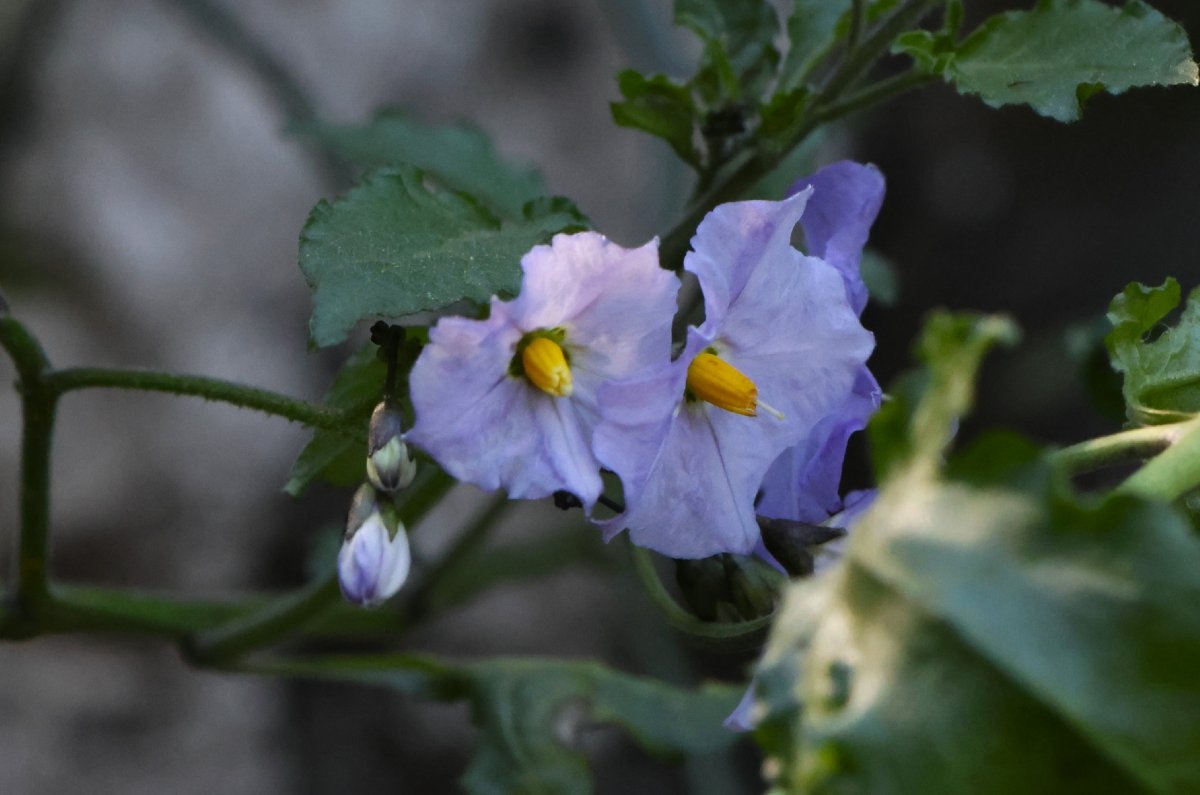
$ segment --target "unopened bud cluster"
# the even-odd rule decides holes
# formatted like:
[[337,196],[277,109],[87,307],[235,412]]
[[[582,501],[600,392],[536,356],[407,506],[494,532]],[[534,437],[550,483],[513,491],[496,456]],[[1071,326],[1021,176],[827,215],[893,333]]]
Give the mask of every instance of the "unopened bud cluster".
[[344,539],[338,557],[338,576],[343,595],[350,602],[366,607],[377,606],[395,594],[405,582],[411,566],[411,556],[406,530],[393,500],[397,493],[412,483],[416,473],[416,464],[403,441],[401,415],[394,402],[384,401],[377,406],[372,415],[368,432],[367,481],[356,492],[349,512]]

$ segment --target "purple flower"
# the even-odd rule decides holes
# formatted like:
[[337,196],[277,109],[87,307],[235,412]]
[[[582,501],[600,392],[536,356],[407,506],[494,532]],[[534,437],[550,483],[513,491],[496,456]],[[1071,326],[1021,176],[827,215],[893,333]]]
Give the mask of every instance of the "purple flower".
[[790,245],[791,234],[814,190],[811,186],[780,202],[752,201],[720,205],[701,222],[684,267],[698,277],[704,296],[705,322],[689,331],[683,354],[675,361],[632,381],[607,385],[600,395],[607,412],[595,435],[596,456],[622,478],[627,510],[604,524],[607,538],[627,527],[634,543],[679,558],[703,557],[723,552],[750,554],[759,541],[754,502],[769,466],[787,449],[813,441],[821,448],[831,434],[827,420],[853,398],[873,346],[873,336],[861,326],[844,270],[817,257],[803,255]]
[[624,249],[593,232],[556,236],[549,246],[536,246],[522,260],[524,277],[520,295],[509,303],[493,298],[487,320],[444,317],[430,333],[430,340],[411,372],[410,389],[417,420],[405,438],[427,450],[453,477],[491,490],[502,487],[514,498],[540,498],[561,490],[575,494],[589,511],[601,492],[600,465],[592,449],[592,435],[603,411],[597,397],[602,383],[627,377],[656,361],[669,361],[671,323],[679,280],[658,266],[657,240],[634,250]]

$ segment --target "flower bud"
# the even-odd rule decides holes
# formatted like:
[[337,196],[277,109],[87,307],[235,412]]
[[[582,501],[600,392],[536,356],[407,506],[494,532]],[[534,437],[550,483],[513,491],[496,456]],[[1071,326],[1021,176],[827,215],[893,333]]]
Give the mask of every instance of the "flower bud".
[[727,554],[724,558],[731,597],[731,601],[741,620],[750,620],[769,614],[774,610],[777,597],[784,580],[783,576],[766,564],[750,557]]
[[368,434],[368,454],[366,468],[369,481],[375,488],[385,492],[394,492],[409,486],[416,475],[416,462],[410,455],[402,436],[402,418],[398,407],[390,401],[384,401],[377,405],[371,417]]
[[365,607],[377,606],[396,593],[406,580],[411,564],[411,555],[405,529],[392,504],[378,501],[374,488],[364,484],[355,495],[348,518],[346,534],[338,556],[338,574],[341,590],[346,600]]

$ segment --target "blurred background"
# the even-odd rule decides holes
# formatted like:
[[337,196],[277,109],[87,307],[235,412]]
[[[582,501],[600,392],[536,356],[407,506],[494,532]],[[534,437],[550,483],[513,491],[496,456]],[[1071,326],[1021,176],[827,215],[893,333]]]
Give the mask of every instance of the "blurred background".
[[[627,246],[666,232],[688,195],[688,176],[661,142],[609,123],[617,68],[689,74],[698,45],[687,32],[671,29],[669,0],[241,0],[0,0],[0,292],[43,341],[54,364],[141,367],[213,375],[318,401],[350,348],[307,351],[308,291],[295,263],[298,233],[312,204],[347,187],[288,128],[313,116],[345,124],[366,120],[381,106],[403,106],[427,122],[470,120],[491,135],[502,154],[540,169],[551,192],[571,196],[606,235]],[[1106,304],[1125,283],[1177,276],[1187,290],[1200,281],[1200,90],[1146,90],[1092,99],[1083,122],[1067,127],[1017,107],[996,112],[940,86],[908,96],[828,132],[813,149],[814,165],[849,156],[879,164],[889,191],[871,245],[894,266],[900,294],[893,306],[869,306],[864,322],[877,334],[876,373],[884,384],[910,363],[909,347],[923,315],[933,307],[1009,311],[1026,330],[1023,346],[989,359],[972,428],[1001,425],[1059,444],[1118,429],[1122,420],[1102,400],[1114,382],[1080,355],[1102,334]],[[0,793],[452,792],[474,742],[465,707],[422,704],[373,690],[218,675],[188,668],[169,644],[121,638],[59,637],[0,647]],[[279,491],[307,433],[279,420],[184,398],[89,391],[63,400],[55,449],[53,572],[63,579],[204,594],[295,586],[322,531],[342,522],[349,493],[317,486],[297,502]],[[738,680],[752,657],[713,659],[679,644],[622,573],[619,553],[594,541],[593,563],[496,590],[403,638],[399,647],[456,656],[536,653],[599,658],[621,668],[692,684],[709,675]],[[678,767],[645,756],[615,732],[594,729],[580,739],[593,760],[598,792],[757,792],[753,750]],[[0,571],[10,572],[16,525],[18,402],[8,387],[0,391]],[[432,553],[481,499],[465,488],[415,532],[418,549]],[[573,534],[595,532],[540,504],[515,511],[500,535],[518,540],[552,523]],[[1153,5],[1186,26],[1196,48],[1200,7],[1186,0]],[[858,442],[847,483],[868,482]],[[975,17],[1000,4],[972,3]],[[16,378],[5,358],[0,380]]]

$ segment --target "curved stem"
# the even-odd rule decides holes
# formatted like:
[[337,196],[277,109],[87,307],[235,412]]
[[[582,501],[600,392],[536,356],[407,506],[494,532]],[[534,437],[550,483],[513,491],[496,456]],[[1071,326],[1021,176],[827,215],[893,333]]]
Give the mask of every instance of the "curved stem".
[[1200,485],[1200,417],[1174,426],[1175,434],[1170,442],[1170,446],[1128,478],[1114,491],[1118,493],[1134,495],[1157,500],[1172,501]]
[[741,650],[755,647],[761,640],[774,617],[774,613],[747,621],[728,623],[703,621],[681,607],[665,588],[657,572],[650,552],[629,542],[629,548],[634,569],[647,593],[669,623],[678,630],[692,636],[704,644],[720,650]]
[[46,385],[57,394],[84,389],[105,388],[158,392],[199,397],[206,400],[226,403],[280,417],[314,427],[333,429],[341,428],[347,420],[342,412],[270,391],[220,379],[198,376],[149,371],[96,368],[72,368],[50,372],[45,376]]
[[239,616],[205,633],[194,636],[183,643],[184,654],[191,662],[204,665],[220,666],[254,649],[284,636],[336,602],[340,594],[337,571],[331,571],[298,590],[270,602],[257,611]]

